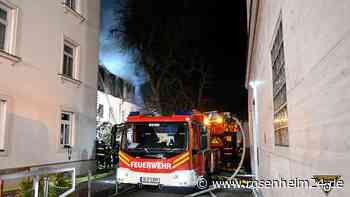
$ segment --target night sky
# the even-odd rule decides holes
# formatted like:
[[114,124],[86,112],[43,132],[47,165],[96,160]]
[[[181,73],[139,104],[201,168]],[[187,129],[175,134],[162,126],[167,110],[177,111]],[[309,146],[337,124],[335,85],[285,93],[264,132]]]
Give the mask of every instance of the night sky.
[[[205,91],[205,97],[208,101],[207,110],[213,110],[230,111],[236,114],[241,118],[247,119],[246,91],[244,87],[245,69],[247,41],[246,24],[246,7],[244,0],[236,0],[234,1],[199,1],[197,10],[192,14],[200,18],[200,24],[198,24],[201,31],[198,37],[202,44],[203,52],[206,57],[206,61],[211,65],[211,83]],[[136,65],[133,64],[127,54],[121,53],[118,49],[118,43],[113,42],[108,39],[108,33],[115,23],[113,20],[112,7],[116,5],[115,0],[102,0],[101,29],[101,33],[100,42],[101,46],[100,51],[100,62],[105,65],[116,74],[133,81],[142,80],[137,78],[133,71]]]
[[247,37],[246,33],[245,0],[236,0],[234,1],[211,1],[211,3],[204,6],[203,10],[207,9],[207,13],[203,13],[203,23],[205,23],[206,30],[200,36],[203,41],[204,45],[208,50],[208,56],[212,63],[212,76],[214,81],[212,86],[206,93],[209,100],[212,99],[211,103],[211,109],[215,110],[216,108],[225,111],[230,111],[242,117],[246,118],[247,112],[246,96],[247,94],[244,86],[245,74],[246,51]]

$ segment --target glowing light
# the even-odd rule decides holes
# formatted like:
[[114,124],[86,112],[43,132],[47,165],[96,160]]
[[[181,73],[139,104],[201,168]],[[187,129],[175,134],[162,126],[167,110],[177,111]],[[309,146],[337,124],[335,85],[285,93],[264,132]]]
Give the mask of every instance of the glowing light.
[[256,88],[257,86],[258,85],[262,83],[261,81],[253,80],[255,81],[250,81],[249,84],[252,88]]
[[218,118],[217,117],[215,121],[217,122],[215,123],[222,124],[224,122],[223,117],[219,117]]
[[205,125],[210,125],[210,122],[208,118],[206,117],[205,117],[203,122],[204,122]]

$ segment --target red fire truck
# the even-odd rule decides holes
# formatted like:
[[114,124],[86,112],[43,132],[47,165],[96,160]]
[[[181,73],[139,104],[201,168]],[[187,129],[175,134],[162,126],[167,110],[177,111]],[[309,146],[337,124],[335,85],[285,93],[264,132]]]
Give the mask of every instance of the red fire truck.
[[207,130],[204,126],[204,118],[203,114],[196,111],[188,113],[178,113],[171,115],[152,116],[139,114],[138,112],[129,114],[126,124],[126,128],[122,135],[122,139],[119,149],[119,162],[117,168],[117,179],[118,183],[164,186],[187,187],[195,187],[199,176],[206,176],[210,171],[210,169],[214,169],[214,157],[209,148],[208,134]]
[[217,168],[221,170],[225,170],[234,171],[234,159],[240,156],[239,149],[242,145],[241,146],[240,131],[241,129],[239,125],[238,120],[233,117],[230,112],[222,112],[212,111],[210,112],[204,112],[204,121],[205,125],[208,130],[209,134],[210,148],[213,151],[218,151],[220,159],[218,160],[226,165],[220,165],[220,163],[217,163]]

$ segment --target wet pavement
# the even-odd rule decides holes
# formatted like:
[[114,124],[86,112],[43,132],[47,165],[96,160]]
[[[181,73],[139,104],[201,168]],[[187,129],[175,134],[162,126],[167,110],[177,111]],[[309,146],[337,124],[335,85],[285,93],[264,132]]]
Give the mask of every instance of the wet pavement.
[[[193,191],[182,191],[181,188],[177,189],[171,189],[171,190],[164,188],[160,190],[156,187],[144,187],[140,189],[134,186],[126,185],[118,185],[118,193],[116,196],[115,189],[115,178],[112,176],[101,179],[92,182],[92,197],[110,197],[114,196],[119,197],[182,197],[193,193]],[[216,197],[214,196],[220,197],[253,197],[251,191],[222,189],[223,190],[217,190],[213,192],[214,195],[208,193],[200,195],[202,197]],[[81,196],[88,196],[86,195],[78,195]]]
[[[182,193],[183,192],[177,193],[171,193],[163,191],[151,191],[146,189],[142,189],[140,190],[133,190],[119,195],[117,196],[128,197],[182,197],[187,195],[191,193],[186,194]],[[214,196],[221,197],[252,197],[253,195],[248,191],[214,191],[213,194],[215,195],[212,195],[208,193],[200,195],[202,197],[216,197]]]

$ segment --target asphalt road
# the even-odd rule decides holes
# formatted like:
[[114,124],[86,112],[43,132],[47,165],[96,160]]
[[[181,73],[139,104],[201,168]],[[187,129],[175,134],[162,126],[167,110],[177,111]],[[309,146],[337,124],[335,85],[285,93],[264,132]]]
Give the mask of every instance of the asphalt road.
[[[182,197],[193,193],[193,191],[185,191],[180,188],[174,189],[168,189],[164,188],[160,190],[156,187],[150,187],[144,186],[141,190],[133,186],[124,185],[120,185],[118,190],[120,193],[116,197]],[[115,181],[113,176],[105,178],[93,182],[92,188],[94,192],[91,197],[110,197],[115,196]],[[208,193],[201,195],[201,197],[252,197],[251,192],[247,191],[230,190],[226,189],[227,190],[218,190],[214,191],[215,196]],[[82,194],[77,196],[87,196]]]
[[[191,193],[187,193],[175,191],[168,192],[170,191],[164,191],[145,189],[135,189],[122,194],[117,196],[126,197],[182,197]],[[252,197],[251,193],[247,191],[217,191],[213,193],[215,194],[214,195],[218,197]],[[201,197],[214,197],[208,193],[206,194],[201,195]]]

